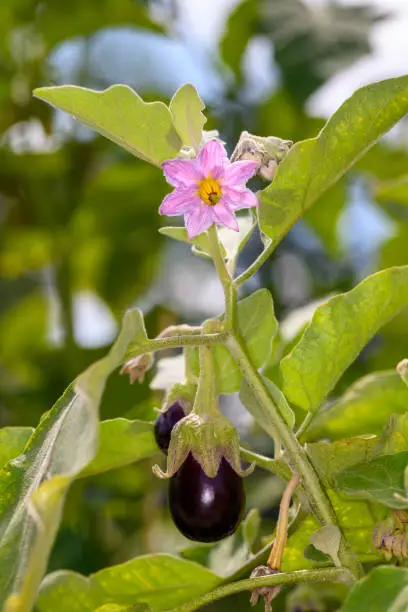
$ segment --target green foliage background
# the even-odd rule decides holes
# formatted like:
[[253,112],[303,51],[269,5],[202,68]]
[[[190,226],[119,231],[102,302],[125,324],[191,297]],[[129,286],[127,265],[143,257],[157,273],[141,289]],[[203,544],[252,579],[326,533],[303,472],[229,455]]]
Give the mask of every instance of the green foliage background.
[[[0,243],[0,427],[35,427],[44,411],[49,410],[66,386],[91,363],[106,354],[108,341],[99,338],[88,348],[79,334],[78,296],[92,295],[101,300],[118,325],[126,308],[134,304],[143,306],[149,335],[153,337],[165,326],[183,320],[193,323],[208,314],[199,304],[186,316],[179,290],[173,299],[163,298],[161,269],[188,258],[188,248],[181,244],[175,250],[158,230],[164,223],[156,211],[167,189],[160,170],[140,161],[101,137],[94,137],[71,123],[66,130],[53,110],[30,95],[34,88],[66,81],[68,54],[55,62],[56,50],[79,36],[82,47],[72,84],[103,89],[116,81],[115,74],[95,75],[89,58],[101,32],[123,27],[149,35],[150,45],[177,45],[177,3],[112,0],[67,3],[52,1],[7,0],[0,5]],[[310,116],[305,108],[309,96],[331,76],[370,52],[369,36],[374,23],[385,16],[363,7],[328,6],[326,20],[311,19],[314,10],[299,0],[244,0],[229,16],[216,56],[207,59],[222,84],[220,94],[207,102],[208,129],[218,127],[231,152],[242,129],[264,136],[273,135],[296,141],[316,136],[325,120]],[[278,379],[277,361],[290,350],[302,327],[290,326],[290,313],[330,294],[350,289],[368,272],[407,262],[408,143],[379,143],[306,214],[260,271],[258,282],[272,291],[278,320],[287,321],[288,337],[281,338],[267,368],[268,376]],[[176,532],[168,517],[165,498],[166,485],[151,477],[150,465],[159,458],[155,456],[103,474],[92,473],[74,483],[67,497],[62,524],[49,562],[49,570],[73,570],[87,575],[145,553],[178,551],[191,545]],[[360,378],[374,371],[391,370],[407,354],[408,314],[406,310],[382,328],[338,382],[332,400]],[[361,197],[379,209],[392,234],[368,253],[346,248],[338,233],[339,222],[357,188]],[[154,420],[161,393],[149,389],[150,375],[143,385],[131,386],[115,372],[102,399],[101,418]],[[268,97],[257,99],[247,95],[248,76],[243,69],[243,57],[249,41],[259,34],[268,40],[280,81]],[[257,472],[247,483],[248,506],[261,509],[263,536],[268,536],[274,525],[281,484],[275,476]],[[169,99],[173,93],[153,64],[150,87],[140,87],[137,71],[131,84],[146,100]],[[260,429],[244,425],[244,438],[256,449],[270,453],[269,442]],[[317,418],[309,436],[342,436],[321,418]],[[246,264],[262,249],[259,239],[251,239],[241,255]],[[212,568],[219,571],[229,553],[222,544],[212,555]],[[287,569],[299,568],[299,561],[295,544],[286,557]],[[203,546],[185,553],[188,558],[204,560],[208,552]],[[213,606],[213,610],[231,609],[235,602],[231,599]],[[356,397],[343,399],[352,420]],[[136,57],[146,39],[137,38],[131,51]],[[149,448],[148,434],[139,431],[140,443]],[[246,595],[238,597],[242,611],[249,608]],[[126,433],[116,421],[118,444]],[[180,69],[175,59],[169,66],[174,74]],[[15,455],[12,446],[8,456],[0,457],[3,463]],[[364,226],[346,231],[364,234]],[[282,597],[273,607],[284,610]],[[184,53],[193,54],[187,43]]]

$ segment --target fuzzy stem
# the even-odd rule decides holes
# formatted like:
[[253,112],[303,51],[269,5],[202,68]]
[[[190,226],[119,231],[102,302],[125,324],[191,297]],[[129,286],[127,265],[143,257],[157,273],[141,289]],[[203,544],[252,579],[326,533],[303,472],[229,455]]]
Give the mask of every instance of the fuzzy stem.
[[[286,424],[277,409],[259,373],[252,363],[242,340],[236,335],[232,335],[227,338],[226,344],[264,412],[264,418],[270,423],[271,429],[275,431],[276,438],[282,442],[289,456],[292,465],[302,478],[302,484],[308,493],[311,505],[316,516],[323,525],[332,524],[337,525],[337,518],[329,500],[323,490],[318,476],[310,462],[305,451],[290,428]],[[343,537],[340,549],[340,558],[344,566],[348,568],[357,579],[363,574],[361,565],[350,547]]]
[[296,432],[296,437],[300,440],[307,430],[310,424],[313,419],[314,415],[312,412],[308,412],[306,416],[300,425],[297,431]]
[[205,412],[205,416],[213,416],[217,419],[220,415],[220,411],[218,405],[217,396],[216,381],[214,369],[214,365],[212,351],[210,347],[204,345],[199,347],[200,365],[200,372],[196,397],[196,400],[194,404],[194,409],[196,413],[202,415],[203,409]]
[[132,358],[146,353],[173,348],[178,348],[192,346],[199,346],[203,345],[208,346],[220,344],[224,344],[229,334],[226,332],[196,335],[177,335],[168,337],[151,339],[133,348],[130,346],[125,358],[126,361]]
[[208,231],[211,255],[213,259],[218,275],[223,287],[225,298],[226,315],[225,320],[227,328],[232,329],[236,323],[236,291],[231,277],[227,269],[219,241],[216,226],[212,225]]
[[346,569],[329,568],[325,569],[302,570],[289,573],[280,573],[268,576],[246,579],[221,586],[181,606],[171,609],[175,612],[193,612],[204,606],[227,596],[245,591],[250,591],[257,588],[313,582],[321,582],[348,581],[350,577],[349,573]]

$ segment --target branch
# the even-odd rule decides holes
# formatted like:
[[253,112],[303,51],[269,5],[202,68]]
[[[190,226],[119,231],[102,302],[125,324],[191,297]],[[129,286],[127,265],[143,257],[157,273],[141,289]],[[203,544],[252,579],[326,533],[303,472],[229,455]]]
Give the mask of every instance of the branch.
[[210,592],[203,595],[188,603],[174,609],[173,612],[192,612],[204,606],[229,595],[245,591],[250,591],[258,588],[289,584],[305,583],[310,582],[347,581],[351,578],[348,570],[333,568],[326,569],[304,570],[296,571],[289,573],[280,573],[269,576],[257,578],[247,579],[221,586]]

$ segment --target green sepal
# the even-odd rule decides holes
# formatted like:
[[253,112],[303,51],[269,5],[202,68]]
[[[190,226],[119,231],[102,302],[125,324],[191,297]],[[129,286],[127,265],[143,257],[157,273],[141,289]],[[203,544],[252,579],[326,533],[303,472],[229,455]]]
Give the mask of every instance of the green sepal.
[[167,471],[163,472],[156,464],[153,468],[154,474],[162,478],[170,478],[177,472],[190,453],[201,466],[207,476],[213,478],[217,475],[222,458],[226,459],[236,473],[243,477],[253,471],[254,465],[245,470],[241,467],[239,439],[235,428],[226,417],[219,412],[219,416],[209,415],[200,416],[194,408],[191,413],[177,423],[172,431],[167,463]]

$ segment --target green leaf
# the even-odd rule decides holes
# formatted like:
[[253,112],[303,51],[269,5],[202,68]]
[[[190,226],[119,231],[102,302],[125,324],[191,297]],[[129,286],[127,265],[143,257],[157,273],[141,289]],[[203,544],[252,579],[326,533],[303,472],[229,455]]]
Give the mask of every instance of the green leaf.
[[[250,214],[244,214],[237,217],[239,228],[238,232],[222,227],[217,228],[218,237],[219,237],[222,255],[227,261],[234,261],[246,243],[254,227],[254,217]],[[194,254],[211,258],[209,241],[207,232],[201,234],[191,240],[188,237],[187,230],[183,227],[166,227],[159,229],[160,233],[176,240],[194,245],[192,249]]]
[[23,450],[34,430],[30,427],[5,427],[0,430],[0,467],[2,467],[9,461],[21,454]]
[[104,569],[92,575],[87,579],[73,572],[61,571],[48,575],[42,583],[37,603],[38,612],[74,612],[92,612],[106,603],[114,603],[120,605],[129,605],[141,603],[147,604],[153,612],[164,610],[171,610],[216,587],[222,580],[212,572],[196,563],[165,554],[157,554],[146,556],[142,556],[122,564]]
[[98,408],[107,377],[121,362],[129,343],[135,335],[144,333],[143,317],[138,309],[126,312],[120,334],[108,355],[91,366],[67,390],[50,411],[44,415],[24,450],[24,454],[9,462],[0,473],[0,601],[2,609],[23,612],[31,610],[38,586],[47,565],[48,558],[60,520],[66,493],[72,481],[89,463],[96,453],[98,440]]
[[339,528],[334,525],[326,525],[311,535],[310,540],[312,544],[316,549],[332,558],[336,566],[341,566],[338,554],[341,541],[341,533]]
[[374,197],[380,202],[390,202],[404,206],[408,206],[408,175],[406,174],[396,179],[382,182],[376,185],[374,192]]
[[[274,313],[273,303],[270,293],[265,289],[261,289],[239,302],[237,311],[238,325],[240,332],[246,343],[249,354],[254,365],[259,369],[266,362],[270,354],[272,341],[277,331],[277,323]],[[218,393],[233,393],[239,390],[242,382],[242,375],[228,349],[224,346],[216,346],[213,351]],[[192,352],[192,365],[197,375],[198,369],[197,349]]]
[[267,188],[260,193],[260,223],[262,231],[276,242],[280,241],[294,224],[321,196],[330,187],[386,132],[408,112],[408,77],[400,77],[365,86],[353,94],[330,119],[319,135],[315,138],[297,143],[289,152],[280,165],[274,180]]
[[70,114],[75,118],[127,150],[134,155],[157,166],[167,159],[174,157],[179,151],[181,147],[181,141],[173,125],[171,113],[167,106],[161,102],[144,102],[140,96],[126,85],[114,85],[103,91],[96,91],[71,85],[66,86],[46,87],[34,90],[34,96],[47,102],[53,106]]
[[87,467],[81,472],[80,476],[83,477],[103,472],[127,465],[153,455],[157,452],[157,445],[154,438],[153,427],[153,423],[139,420],[129,420],[122,418],[111,419],[100,423],[99,436],[99,447],[95,457]]
[[338,399],[326,409],[316,415],[309,428],[306,435],[308,440],[327,437],[333,440],[345,437],[366,434],[378,434],[386,423],[391,415],[395,413],[403,413],[408,411],[408,389],[395,371],[384,371],[371,374],[362,378],[355,383]]
[[359,463],[348,468],[339,473],[335,478],[337,488],[343,492],[353,496],[379,502],[390,508],[399,509],[408,507],[408,502],[395,497],[395,494],[404,498],[406,494],[404,486],[404,476],[405,470],[408,464],[408,452],[403,452],[391,455],[384,455],[367,462]]
[[[269,414],[265,414],[264,409],[260,404],[253,393],[251,388],[245,380],[244,380],[241,387],[239,396],[241,401],[253,416],[257,422],[270,436],[274,437],[274,428],[270,426]],[[295,416],[292,410],[288,404],[285,397],[278,387],[270,380],[266,377],[262,377],[264,382],[275,405],[288,425],[293,428],[295,424]]]
[[105,604],[98,608],[95,612],[149,612],[150,607],[144,604],[133,606],[124,606],[116,604]]
[[[210,248],[208,236],[207,231],[197,236],[190,241],[188,237],[187,230],[183,227],[164,227],[159,229],[160,233],[175,240],[191,244],[198,248],[192,250],[196,254],[208,257],[210,257]],[[224,250],[223,255],[224,257],[226,255]]]
[[307,445],[307,451],[309,456],[323,483],[327,486],[332,487],[335,483],[335,474],[358,463],[372,459],[376,454],[376,450],[379,444],[379,438],[376,436],[363,436],[359,437],[341,439],[333,442],[327,442],[323,441],[310,444]]
[[389,269],[379,272],[367,278],[351,291],[334,297],[316,309],[312,320],[298,343],[288,356],[283,359],[280,366],[282,381],[282,390],[287,399],[305,410],[314,412],[321,404],[333,388],[343,373],[354,360],[368,341],[376,334],[378,330],[408,304],[408,265]]
[[341,612],[362,612],[363,610],[369,612],[406,612],[408,603],[408,570],[401,568],[391,567],[378,567],[371,571],[370,574],[354,586],[341,609]]
[[194,149],[198,152],[201,140],[203,127],[207,120],[202,111],[206,108],[194,86],[190,84],[185,84],[175,93],[170,103],[170,110],[175,128],[184,145]]

